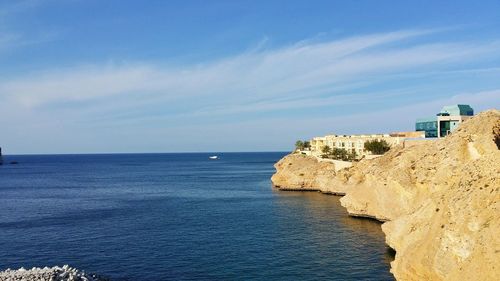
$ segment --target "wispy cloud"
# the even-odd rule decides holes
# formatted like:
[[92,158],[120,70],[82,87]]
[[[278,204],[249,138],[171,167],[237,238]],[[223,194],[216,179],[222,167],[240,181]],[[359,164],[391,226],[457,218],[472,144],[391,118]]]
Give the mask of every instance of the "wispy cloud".
[[[180,134],[194,134],[188,128],[202,130],[199,125],[191,128],[188,123],[198,120],[201,124],[208,118],[228,116],[228,121],[243,114],[252,114],[257,118],[261,113],[284,112],[289,115],[254,121],[242,120],[236,125],[229,122],[225,125],[218,123],[210,124],[218,133],[226,135],[237,126],[248,126],[249,131],[272,134],[271,128],[292,119],[294,111],[329,107],[341,110],[345,106],[369,105],[371,101],[390,100],[398,98],[418,96],[419,87],[404,85],[385,87],[374,86],[405,78],[446,75],[463,75],[469,72],[496,71],[496,66],[480,67],[476,63],[500,57],[500,41],[470,42],[442,42],[434,36],[425,40],[419,39],[437,32],[447,32],[440,29],[431,30],[407,30],[359,36],[323,42],[307,41],[276,49],[268,49],[264,42],[257,47],[240,55],[195,65],[171,66],[158,62],[142,62],[89,64],[63,68],[53,68],[8,78],[0,78],[0,110],[32,129],[43,128],[39,122],[61,137],[59,128],[75,126],[107,128],[112,127],[133,126],[145,134],[151,124],[158,124]],[[399,109],[381,109],[372,113],[353,112],[345,117],[298,117],[293,126],[307,126],[307,134],[334,122],[367,122],[389,117],[394,113],[421,111],[422,107],[399,107]],[[477,94],[464,94],[451,99],[438,96],[432,99],[433,105],[454,101],[459,102],[493,100],[500,93],[496,90]],[[4,119],[2,126],[9,126]],[[158,134],[153,130],[148,134]],[[390,120],[395,125],[397,120]]]
[[[244,105],[246,111],[250,110],[249,104],[256,104],[255,110],[271,110],[276,108],[286,108],[286,101],[275,105],[260,106],[266,100],[279,98],[294,99],[304,99],[304,106],[312,106],[321,105],[321,99],[311,102],[313,97],[327,93],[331,94],[330,101],[337,95],[346,95],[342,91],[336,92],[348,83],[352,83],[366,75],[394,73],[408,69],[432,65],[446,65],[479,58],[493,53],[497,54],[500,46],[499,42],[489,43],[415,43],[396,46],[398,41],[411,39],[433,32],[432,30],[412,30],[362,36],[328,42],[312,43],[305,42],[276,50],[259,50],[214,62],[175,68],[150,63],[128,64],[118,64],[110,63],[102,65],[78,66],[66,69],[53,69],[6,81],[0,81],[0,96],[13,102],[29,107],[36,107],[55,103],[105,99],[112,96],[120,102],[127,109],[127,99],[131,98],[129,106],[138,107],[161,103],[169,103],[190,98],[204,98],[208,107],[240,106]],[[193,112],[208,111],[202,103],[192,108]],[[339,97],[338,102],[353,100],[343,97]],[[287,102],[292,108],[299,101]],[[235,112],[232,108],[228,113]]]
[[12,27],[12,22],[24,17],[24,12],[38,8],[44,3],[49,1],[35,0],[21,0],[19,1],[13,1],[6,4],[0,3],[0,59],[7,54],[20,48],[46,43],[54,40],[58,37],[59,32],[53,29],[33,30],[24,30]]
[[[430,116],[434,116],[445,105],[464,103],[473,105],[476,113],[484,110],[500,108],[500,88],[491,90],[474,92],[464,92],[448,97],[431,99],[416,103],[411,103],[388,109],[374,109],[367,111],[337,116],[317,118],[313,117],[306,120],[301,120],[301,118],[295,118],[286,122],[280,121],[280,130],[284,135],[288,129],[292,131],[293,126],[305,128],[302,133],[304,137],[310,137],[315,135],[330,134],[381,133],[381,132],[414,130],[414,123],[416,118]],[[291,145],[294,139],[293,135],[288,135],[288,141]],[[324,126],[324,124],[330,124],[330,126]]]

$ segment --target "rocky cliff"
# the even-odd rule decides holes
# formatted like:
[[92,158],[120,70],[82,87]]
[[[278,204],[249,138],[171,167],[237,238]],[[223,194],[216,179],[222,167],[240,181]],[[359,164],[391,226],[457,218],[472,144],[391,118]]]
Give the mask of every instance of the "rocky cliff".
[[338,172],[333,179],[321,181],[333,185],[342,185],[342,187],[328,187],[332,189],[346,190],[346,196],[340,200],[351,215],[371,217],[387,222],[382,226],[388,244],[397,252],[391,271],[398,280],[500,280],[500,221],[499,217],[500,213],[500,110],[491,110],[480,114],[462,124],[459,129],[446,138],[406,148],[399,147],[391,150],[382,157],[373,160],[361,161],[349,169]]
[[320,191],[326,193],[344,195],[346,191],[345,185],[339,183],[336,174],[336,168],[334,163],[319,161],[317,158],[300,154],[291,154],[286,156],[274,165],[277,171],[271,178],[274,187],[284,190],[313,191]]

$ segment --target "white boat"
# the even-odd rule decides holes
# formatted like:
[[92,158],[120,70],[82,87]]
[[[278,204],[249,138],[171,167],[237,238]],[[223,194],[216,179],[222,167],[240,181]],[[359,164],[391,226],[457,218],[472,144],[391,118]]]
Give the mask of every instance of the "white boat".
[[215,160],[218,159],[218,156],[209,156],[209,159]]

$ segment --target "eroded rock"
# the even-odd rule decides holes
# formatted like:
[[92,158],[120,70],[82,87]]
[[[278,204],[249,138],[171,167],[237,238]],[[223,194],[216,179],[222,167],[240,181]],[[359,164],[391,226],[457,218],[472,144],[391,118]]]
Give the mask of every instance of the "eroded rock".
[[300,154],[291,154],[286,156],[274,165],[277,171],[271,178],[274,187],[284,190],[313,191],[320,191],[326,193],[337,194],[341,195],[345,194],[346,190],[343,185],[339,184],[336,175],[336,168],[334,163],[324,161],[320,161],[316,158],[312,156],[308,156]]
[[382,226],[387,242],[397,253],[391,265],[391,271],[398,280],[500,280],[500,147],[500,110],[488,110],[461,124],[460,128],[445,138],[405,148],[399,147],[393,148],[383,156],[372,160],[362,160],[351,168],[335,172],[334,168],[302,156],[287,156],[276,164],[277,172],[273,177],[274,184],[296,190],[309,189],[324,191],[332,190],[347,194],[340,201],[351,215],[375,218],[385,222]]

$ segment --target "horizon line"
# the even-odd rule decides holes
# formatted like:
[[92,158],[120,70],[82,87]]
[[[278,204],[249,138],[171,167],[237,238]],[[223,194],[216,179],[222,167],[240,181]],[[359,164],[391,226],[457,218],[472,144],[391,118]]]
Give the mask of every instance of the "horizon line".
[[288,153],[294,150],[287,151],[283,150],[283,151],[270,150],[268,151],[202,151],[198,152],[194,151],[170,152],[102,152],[80,153],[31,153],[9,154],[2,154],[2,156],[47,156],[62,155],[60,156],[69,155],[120,155],[143,154],[211,154],[224,153],[228,154],[243,153]]

